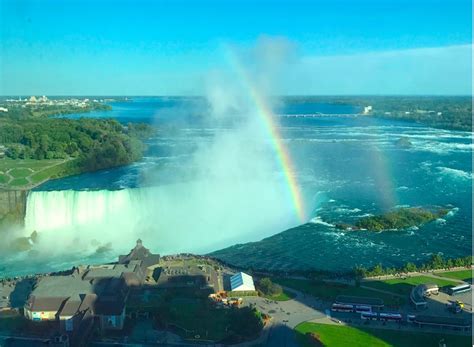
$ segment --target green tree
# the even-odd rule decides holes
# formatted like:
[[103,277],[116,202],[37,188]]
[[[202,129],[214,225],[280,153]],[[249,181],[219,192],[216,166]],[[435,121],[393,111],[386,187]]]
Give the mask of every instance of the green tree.
[[413,272],[417,271],[417,266],[413,263],[409,262],[407,263],[406,263],[403,270],[405,271],[403,272],[410,273],[408,272]]
[[429,264],[433,269],[437,269],[445,267],[445,262],[442,256],[438,253],[439,254],[433,254],[431,257]]
[[261,279],[258,283],[258,289],[265,295],[273,296],[278,295],[282,293],[282,287],[277,284],[273,283],[270,278],[266,277]]

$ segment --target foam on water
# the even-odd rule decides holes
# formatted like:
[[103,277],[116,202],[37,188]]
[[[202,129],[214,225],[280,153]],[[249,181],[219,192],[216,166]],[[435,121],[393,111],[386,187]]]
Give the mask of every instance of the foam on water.
[[310,223],[323,225],[331,228],[336,227],[333,224],[323,221],[321,217],[318,216],[313,218],[310,221]]
[[467,180],[472,180],[473,176],[472,172],[469,172],[457,169],[446,167],[436,167],[437,170],[442,174],[456,179]]

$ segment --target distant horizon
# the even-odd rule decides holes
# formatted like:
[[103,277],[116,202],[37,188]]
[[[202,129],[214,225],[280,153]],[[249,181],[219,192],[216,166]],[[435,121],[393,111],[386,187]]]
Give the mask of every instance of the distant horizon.
[[[474,98],[474,94],[281,94],[279,95],[268,95],[268,97],[344,97],[467,97]],[[151,94],[147,95],[145,94],[141,95],[111,94],[110,95],[104,94],[64,94],[50,95],[42,93],[37,93],[35,94],[22,94],[0,95],[1,98],[11,97],[12,98],[38,96],[46,96],[47,98],[66,97],[99,97],[103,98],[108,97],[125,97],[129,98],[150,97],[166,97],[170,98],[175,97],[202,98],[206,98],[206,95],[187,95],[183,94],[181,95]]]

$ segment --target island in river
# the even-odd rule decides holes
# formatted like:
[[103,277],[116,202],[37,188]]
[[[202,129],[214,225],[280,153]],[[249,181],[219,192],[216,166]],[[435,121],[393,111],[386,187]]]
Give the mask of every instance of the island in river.
[[336,228],[344,230],[362,230],[375,231],[377,232],[387,230],[401,230],[413,227],[417,227],[440,218],[446,216],[450,209],[442,208],[433,208],[411,207],[409,208],[399,208],[380,215],[370,216],[361,218],[353,225],[341,223],[336,224]]

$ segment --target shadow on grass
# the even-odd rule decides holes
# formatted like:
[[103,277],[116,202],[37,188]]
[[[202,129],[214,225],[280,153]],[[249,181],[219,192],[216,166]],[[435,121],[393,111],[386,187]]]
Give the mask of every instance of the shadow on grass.
[[[312,323],[302,323],[295,328],[295,338],[302,347],[321,346],[339,347],[348,346],[355,347],[378,346],[412,347],[427,346],[438,346],[442,340],[447,346],[454,347],[465,347],[470,346],[471,339],[470,336],[454,335],[439,333],[423,332],[423,330],[417,331],[407,331],[399,330],[379,329],[367,327],[362,327],[335,325],[328,325]],[[318,340],[314,339],[316,335]]]
[[301,292],[329,302],[334,302],[337,296],[342,295],[376,298],[382,299],[386,305],[392,309],[396,309],[405,303],[406,299],[393,295],[378,292],[365,288],[338,283],[331,283],[314,280],[287,279],[277,278],[273,281],[285,287],[292,288]]

